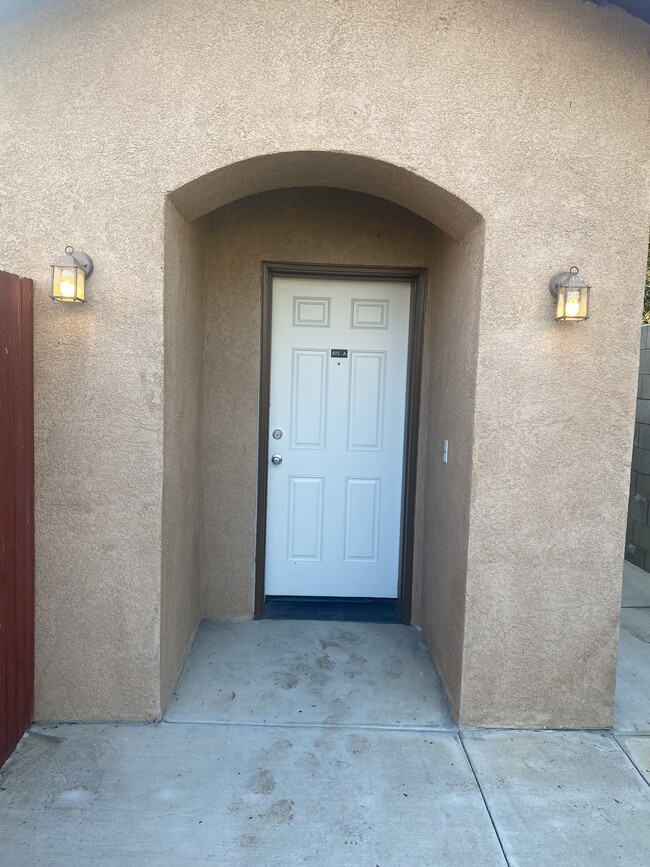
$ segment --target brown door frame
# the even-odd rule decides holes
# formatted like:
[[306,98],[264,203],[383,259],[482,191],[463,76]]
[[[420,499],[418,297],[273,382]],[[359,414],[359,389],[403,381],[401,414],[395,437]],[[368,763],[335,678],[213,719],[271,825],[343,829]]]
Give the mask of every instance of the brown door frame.
[[409,624],[411,619],[416,482],[425,304],[428,280],[428,268],[376,267],[275,262],[263,262],[261,280],[261,361],[259,403],[258,486],[254,619],[261,619],[265,598],[264,588],[269,449],[269,410],[271,361],[272,283],[274,277],[302,276],[318,279],[329,279],[407,281],[411,283],[411,290],[405,421],[403,488],[401,516],[400,557],[398,588],[398,606],[404,623]]

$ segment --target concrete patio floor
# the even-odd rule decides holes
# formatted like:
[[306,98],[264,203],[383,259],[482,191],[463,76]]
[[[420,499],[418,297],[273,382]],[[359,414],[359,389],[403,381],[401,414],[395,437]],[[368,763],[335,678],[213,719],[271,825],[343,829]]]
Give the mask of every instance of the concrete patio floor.
[[[449,713],[439,681],[419,631],[399,625],[300,621],[204,622],[163,721],[155,724],[43,724],[33,726],[0,773],[0,865],[9,867],[107,865],[118,867],[221,865],[225,867],[314,864],[329,867],[398,867],[524,865],[528,867],[650,865],[650,728],[644,721],[644,704],[627,702],[632,684],[645,674],[633,668],[645,662],[649,639],[631,615],[620,648],[636,641],[632,662],[622,657],[615,733],[458,730]],[[647,579],[626,570],[626,602],[643,603]],[[636,616],[648,607],[635,603],[625,610]]]

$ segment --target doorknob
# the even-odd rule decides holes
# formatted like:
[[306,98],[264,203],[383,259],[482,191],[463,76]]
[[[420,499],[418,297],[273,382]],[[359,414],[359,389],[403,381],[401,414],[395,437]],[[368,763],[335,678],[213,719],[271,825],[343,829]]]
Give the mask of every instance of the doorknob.
[[276,466],[281,464],[283,459],[281,455],[277,454],[274,454],[271,458],[271,463]]

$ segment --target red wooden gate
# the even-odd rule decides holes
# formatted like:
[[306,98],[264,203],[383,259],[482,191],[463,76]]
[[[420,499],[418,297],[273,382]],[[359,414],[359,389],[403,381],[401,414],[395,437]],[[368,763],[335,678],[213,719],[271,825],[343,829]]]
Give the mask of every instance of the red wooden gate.
[[32,299],[33,285],[31,280],[0,271],[0,766],[12,752],[33,716],[34,576],[33,492],[34,488],[33,437]]

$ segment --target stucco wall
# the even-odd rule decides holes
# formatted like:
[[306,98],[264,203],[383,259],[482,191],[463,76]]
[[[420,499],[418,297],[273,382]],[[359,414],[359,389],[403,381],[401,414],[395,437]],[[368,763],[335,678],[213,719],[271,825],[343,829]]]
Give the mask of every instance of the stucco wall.
[[[0,199],[0,266],[34,277],[36,294],[37,716],[82,718],[150,716],[159,705],[163,391],[163,220],[165,195],[207,175],[211,179],[176,205],[191,220],[230,200],[276,185],[295,186],[286,172],[230,175],[232,187],[220,188],[219,169],[262,154],[324,152],[322,182],[381,194],[434,221],[458,239],[468,230],[458,203],[467,203],[485,219],[462,680],[461,719],[470,723],[607,726],[611,718],[620,575],[633,423],[639,313],[648,227],[648,26],[615,8],[574,0],[454,0],[323,4],[314,0],[248,4],[226,0],[62,0],[12,4],[2,26],[3,120],[0,129],[3,175]],[[79,310],[56,308],[46,297],[50,263],[67,242],[86,250],[96,260],[87,305]],[[551,273],[576,262],[594,285],[591,321],[577,326],[555,325],[547,285]],[[357,154],[373,159],[356,176],[333,158]],[[446,190],[448,205],[430,213],[427,193]],[[83,34],[83,50],[65,54],[71,31]],[[564,442],[580,443],[579,455],[558,448]]]
[[205,246],[199,227],[188,224],[171,203],[167,203],[165,221],[164,326],[165,350],[164,379],[164,451],[163,476],[161,603],[161,707],[165,706],[193,637],[200,618],[201,457],[203,400],[204,276]]
[[[646,204],[632,197],[630,204],[602,205],[593,213],[588,229],[574,209],[575,224],[558,243],[567,264],[577,262],[593,284],[591,318],[585,323],[554,323],[554,306],[548,290],[534,293],[529,269],[499,275],[504,287],[518,286],[513,296],[506,291],[483,294],[475,411],[473,476],[460,720],[468,724],[510,725],[515,718],[519,725],[537,727],[608,727],[612,724],[621,586],[621,558],[624,542],[636,392],[640,316],[644,279],[645,226],[629,224],[630,213],[641,213],[647,221]],[[557,230],[549,214],[519,227],[519,242],[531,271],[549,255],[542,245],[531,251],[537,239]],[[497,283],[492,256],[486,255],[483,285]],[[592,242],[596,239],[615,239],[600,246]]]
[[[472,484],[474,397],[478,352],[479,306],[483,253],[483,227],[479,226],[458,242],[443,234],[430,277],[431,290],[428,320],[432,360],[428,372],[429,405],[423,426],[427,430],[428,456],[419,495],[424,505],[422,563],[419,569],[420,599],[414,607],[442,679],[454,714],[458,717],[461,699],[469,525]],[[448,439],[448,464],[442,461],[443,439]]]

